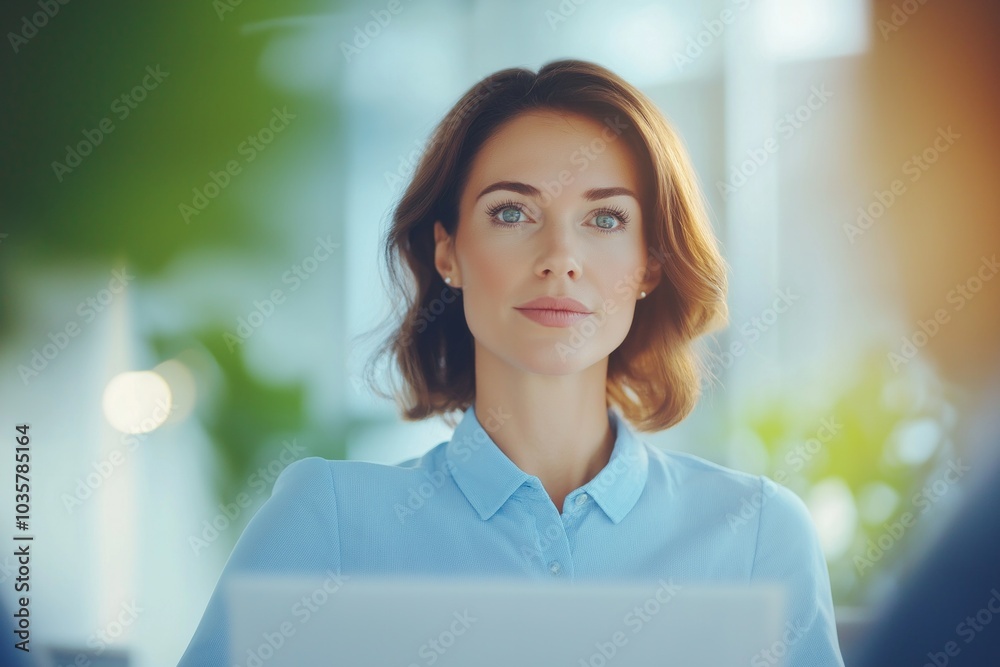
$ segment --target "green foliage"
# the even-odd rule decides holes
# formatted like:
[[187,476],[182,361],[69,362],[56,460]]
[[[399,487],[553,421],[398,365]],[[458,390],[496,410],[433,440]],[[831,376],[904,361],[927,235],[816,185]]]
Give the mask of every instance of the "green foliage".
[[[899,557],[912,547],[913,539],[934,520],[932,509],[916,498],[924,479],[947,459],[951,447],[946,435],[953,411],[942,386],[915,366],[906,366],[897,374],[887,365],[885,351],[875,351],[859,365],[860,371],[825,409],[805,404],[800,394],[769,398],[749,410],[741,420],[737,437],[761,442],[769,458],[765,474],[795,491],[820,513],[819,530],[826,533],[833,553],[827,553],[834,599],[839,604],[863,604],[868,588],[893,567]],[[907,511],[914,520],[907,526],[899,522]],[[829,536],[846,528],[849,533],[838,538]]]

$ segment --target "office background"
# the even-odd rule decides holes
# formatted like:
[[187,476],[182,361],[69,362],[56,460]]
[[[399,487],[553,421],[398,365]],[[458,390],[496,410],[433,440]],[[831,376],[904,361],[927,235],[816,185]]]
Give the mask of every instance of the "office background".
[[[394,462],[422,453],[450,436],[444,422],[402,423],[393,404],[374,398],[361,381],[362,363],[377,339],[361,337],[389,314],[380,245],[388,220],[432,128],[463,92],[491,71],[575,56],[606,66],[648,93],[676,127],[693,157],[731,273],[731,324],[704,349],[714,374],[695,413],[672,430],[644,436],[648,442],[779,479],[806,500],[824,545],[840,620],[863,620],[872,603],[891,592],[904,568],[932,542],[963,495],[959,461],[976,461],[956,438],[962,393],[938,373],[923,348],[984,290],[995,290],[987,264],[969,263],[967,279],[941,290],[937,308],[917,319],[901,305],[899,279],[883,228],[896,224],[892,203],[939,177],[964,140],[947,122],[912,129],[912,144],[889,179],[869,168],[865,71],[870,55],[928,16],[916,0],[876,13],[865,0],[558,1],[412,0],[357,2],[74,3],[40,1],[4,6],[3,200],[0,204],[0,386],[5,437],[12,442],[14,424],[32,425],[33,639],[40,644],[143,665],[169,664],[187,645],[231,547],[285,465],[306,455]],[[13,558],[0,559],[0,595],[12,601]],[[4,502],[0,516],[13,526],[14,502]]]

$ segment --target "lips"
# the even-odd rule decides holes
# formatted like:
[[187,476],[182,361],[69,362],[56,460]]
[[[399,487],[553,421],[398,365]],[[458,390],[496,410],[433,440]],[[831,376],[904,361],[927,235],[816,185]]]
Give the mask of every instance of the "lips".
[[573,313],[588,314],[592,313],[584,304],[570,297],[556,297],[545,296],[530,300],[514,308],[521,310],[557,311]]

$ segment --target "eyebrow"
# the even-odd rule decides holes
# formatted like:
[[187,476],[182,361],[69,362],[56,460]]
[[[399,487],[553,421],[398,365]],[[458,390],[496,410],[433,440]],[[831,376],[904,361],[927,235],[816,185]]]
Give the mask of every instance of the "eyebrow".
[[[482,190],[476,198],[476,202],[487,194],[499,190],[505,190],[515,192],[526,196],[537,197],[541,195],[541,191],[531,185],[513,181],[499,181],[488,186]],[[630,196],[638,201],[637,195],[628,188],[617,186],[611,187],[589,189],[582,194],[587,201],[594,201],[617,196]]]

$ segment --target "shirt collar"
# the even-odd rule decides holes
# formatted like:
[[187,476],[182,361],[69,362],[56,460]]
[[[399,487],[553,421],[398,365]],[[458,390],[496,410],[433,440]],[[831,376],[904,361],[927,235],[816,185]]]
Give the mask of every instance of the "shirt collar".
[[[538,477],[524,472],[498,447],[479,422],[473,406],[468,406],[445,450],[447,466],[458,486],[483,520],[491,518],[517,489],[526,484],[542,489],[542,485]],[[608,407],[608,417],[615,436],[613,451],[608,464],[592,479],[568,495],[569,500],[584,492],[591,496],[613,523],[618,524],[635,505],[644,488],[648,472],[648,455],[643,444],[627,423],[613,408]]]

